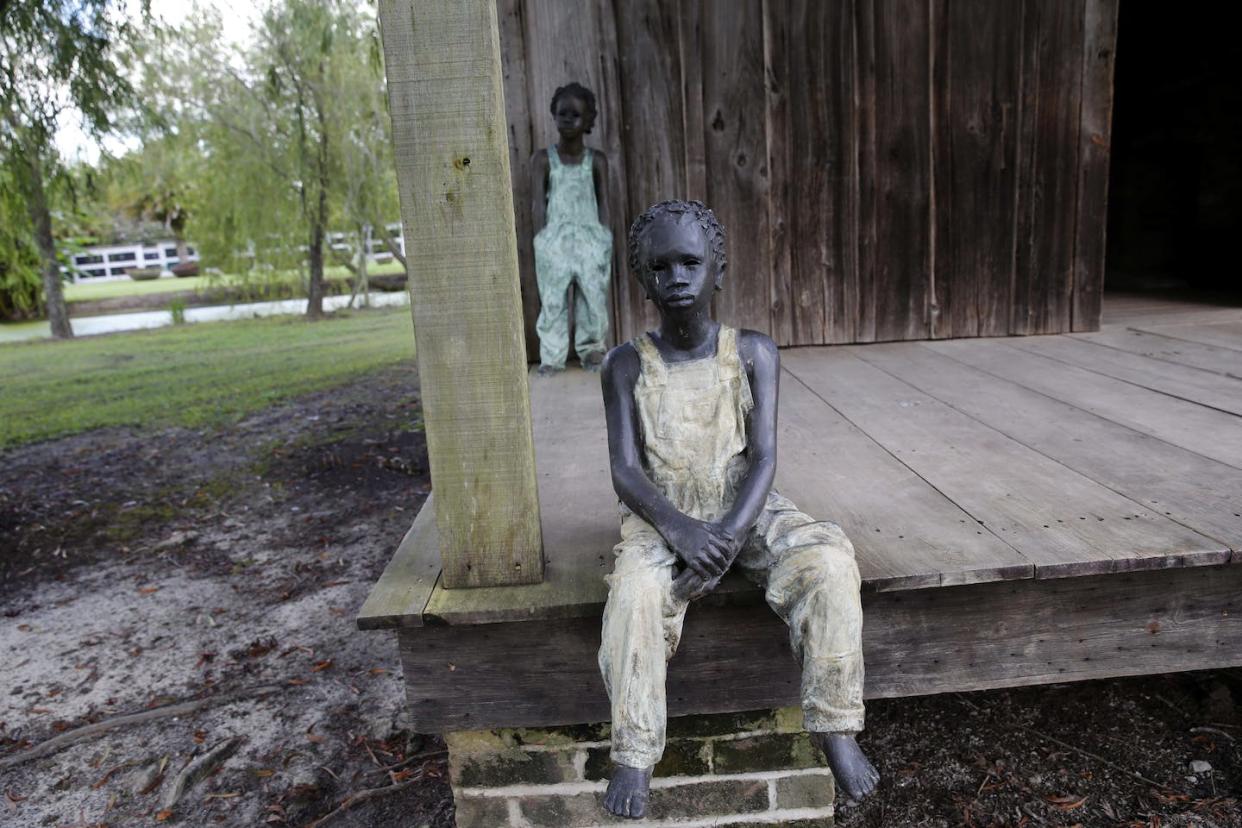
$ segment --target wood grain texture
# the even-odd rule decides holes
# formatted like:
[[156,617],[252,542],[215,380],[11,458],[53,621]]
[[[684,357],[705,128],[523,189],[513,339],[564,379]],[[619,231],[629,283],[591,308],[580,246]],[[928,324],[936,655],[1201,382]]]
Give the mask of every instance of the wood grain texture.
[[[788,184],[783,188],[788,202],[785,212],[790,261],[789,296],[773,319],[790,330],[792,344],[856,341],[860,310],[860,292],[858,262],[858,128],[855,101],[855,2],[827,3],[793,0],[787,4],[787,99]],[[774,167],[773,187],[781,186]]]
[[859,358],[866,346],[787,353],[784,365],[809,387],[945,496],[1034,564],[1036,578],[1056,577],[1179,566],[1189,556],[1222,551],[1221,544],[1151,511],[966,416]]
[[702,22],[704,0],[678,0],[678,52],[682,69],[682,83],[683,133],[685,144],[686,198],[707,202],[706,125],[704,119],[703,80]]
[[[731,284],[718,303],[722,319],[766,331],[782,346],[1090,329],[1098,323],[1111,95],[1111,69],[1118,0],[1056,0],[995,3],[978,0],[750,0],[725,7],[703,0],[561,3],[550,0],[499,0],[504,40],[525,46],[504,49],[507,92],[526,82],[525,100],[510,94],[511,129],[537,149],[556,139],[546,105],[555,86],[576,78],[598,91],[601,117],[594,137],[611,157],[610,200],[615,243],[614,326],[618,342],[649,328],[656,317],[624,269],[624,233],[636,213],[664,197],[694,197],[714,207],[733,236]],[[526,315],[538,310],[528,283]]]
[[1008,332],[1010,293],[1013,272],[1014,210],[1016,191],[1017,120],[1020,70],[1021,4],[978,0],[942,0],[935,4],[933,103],[934,125],[934,194],[935,288],[939,313],[932,318],[932,338],[1004,335]]
[[933,349],[994,376],[1011,381],[1091,413],[1217,461],[1242,469],[1242,431],[1235,416],[1161,394],[1118,380],[1049,359],[998,341],[964,342],[957,339],[929,344]]
[[1242,381],[1242,359],[1236,351],[1228,349],[1137,330],[1114,328],[1097,332],[1082,334],[1074,337],[1094,344],[1144,356],[1152,359],[1195,368]]
[[1019,127],[1017,244],[1009,332],[1015,335],[1070,331],[1075,248],[1077,192],[1080,143],[1080,109],[1082,85],[1083,0],[1024,0],[1021,51],[1023,63],[1021,82],[1022,103]]
[[1103,316],[1103,326],[1125,326],[1141,329],[1151,326],[1212,324],[1234,322],[1242,322],[1242,308],[1235,303],[1221,304],[1212,304],[1185,298],[1143,294],[1109,293]]
[[861,184],[859,278],[871,294],[864,293],[863,302],[874,301],[874,337],[869,336],[865,306],[858,341],[927,338],[929,329],[931,235],[930,231],[930,17],[928,4],[886,0],[858,0],[859,83],[858,94],[861,110],[859,142]]
[[410,626],[422,626],[424,610],[441,571],[439,540],[435,522],[435,512],[432,494],[424,503],[412,526],[403,539],[360,610],[356,620],[358,628],[364,630]]
[[856,559],[866,588],[882,591],[921,588],[1034,577],[1032,563],[990,532],[979,526],[974,518],[900,462],[865,433],[820,399],[787,370],[782,382],[777,488],[808,514],[840,524],[855,547]]
[[445,585],[451,587],[538,582],[542,576],[542,556],[516,241],[496,10],[494,0],[468,0],[448,6],[418,7],[387,0],[380,7],[399,191],[409,263],[412,313],[419,341],[418,359]]
[[[884,698],[1242,665],[1242,567],[1229,566],[1051,580],[1026,580],[864,596],[865,698]],[[424,628],[399,632],[399,643],[414,728],[420,732],[583,723],[608,720],[609,709],[596,662],[600,631],[597,617],[548,622]],[[798,704],[799,675],[783,624],[765,607],[695,607],[688,612],[679,651],[670,662],[667,683],[670,716],[749,710]]]
[[966,365],[918,344],[893,344],[857,350],[859,357],[999,432],[1151,510],[1220,542],[1220,548],[1182,556],[1181,566],[1220,564],[1238,556],[1242,541],[1242,471],[1178,447]]
[[500,37],[502,70],[508,130],[515,224],[518,244],[520,279],[527,354],[532,358],[539,353],[535,327],[540,308],[538,287],[534,264],[530,159],[532,152],[532,119],[541,113],[531,113],[528,91],[526,64],[526,44],[523,0],[497,0],[497,14]]
[[[1242,383],[1223,379],[1220,375],[1124,352],[1068,337],[1034,337],[1015,340],[1012,344],[1025,350],[1174,397],[1242,416]],[[1237,361],[1242,368],[1242,356]],[[1237,426],[1242,429],[1242,420]]]
[[[794,153],[797,149],[792,130],[791,94],[793,86],[791,47],[794,42],[806,42],[805,36],[791,37],[791,3],[787,0],[763,0],[763,55],[766,98],[765,133],[767,156],[766,160],[770,181],[767,204],[769,237],[767,241],[770,259],[770,320],[767,332],[779,347],[796,343],[792,306],[799,298],[792,285],[792,206],[790,202],[793,180]],[[824,305],[821,291],[819,301],[811,303],[822,320]],[[823,340],[822,322],[811,333],[818,340]]]
[[1118,0],[1085,0],[1082,48],[1082,81],[1075,239],[1072,289],[1071,328],[1075,331],[1097,330],[1100,326],[1105,268],[1105,239],[1110,156],[1113,87],[1118,11]]
[[768,193],[770,185],[766,141],[765,116],[764,39],[762,5],[755,1],[731,6],[726,14],[711,4],[705,6],[700,23],[703,70],[703,109],[705,124],[705,156],[707,168],[707,200],[726,230],[729,261],[724,291],[716,295],[715,310],[718,320],[735,327],[767,331],[770,325],[771,265]]
[[[623,142],[628,173],[626,225],[653,204],[666,199],[686,197],[684,115],[682,111],[682,68],[677,43],[679,20],[677,6],[650,0],[617,3],[616,12],[619,46],[621,89],[625,107]],[[623,265],[627,254],[623,248],[620,259],[623,264],[616,283],[618,340],[627,341],[658,325],[658,315],[635,276]],[[620,235],[616,242],[624,247],[627,239]]]
[[1171,321],[1157,325],[1145,324],[1131,326],[1138,330],[1153,333],[1158,333],[1165,336],[1236,351],[1242,351],[1242,321],[1215,321],[1218,317],[1213,316],[1208,324],[1199,323],[1191,324],[1181,323],[1180,317],[1177,324]]

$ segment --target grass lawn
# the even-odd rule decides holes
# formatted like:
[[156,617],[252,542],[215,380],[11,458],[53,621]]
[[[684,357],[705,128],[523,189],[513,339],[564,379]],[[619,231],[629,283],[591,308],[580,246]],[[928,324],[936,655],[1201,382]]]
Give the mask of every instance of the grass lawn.
[[[178,278],[174,277],[143,281],[126,279],[65,285],[65,297],[67,302],[86,301],[169,292],[204,289],[215,285],[230,286],[241,284],[237,277],[225,274],[213,278],[205,276]],[[397,261],[373,265],[367,270],[370,275],[386,275],[402,273],[403,269]],[[353,277],[344,266],[325,266],[325,279],[348,279]],[[304,295],[300,284],[303,277],[301,273],[289,271],[277,274],[275,279],[289,282],[298,286],[297,296]]]
[[88,282],[76,284],[66,284],[64,288],[65,297],[68,302],[97,300],[125,296],[140,295],[200,289],[207,286],[207,277],[203,276],[180,278],[173,277],[144,281],[125,279],[110,281]]
[[412,324],[408,307],[368,311],[340,312],[313,324],[300,317],[280,317],[185,326],[64,341],[41,341],[0,346],[0,449],[107,426],[213,426],[227,423],[285,398],[341,384],[365,372],[403,362],[413,365],[414,347]]

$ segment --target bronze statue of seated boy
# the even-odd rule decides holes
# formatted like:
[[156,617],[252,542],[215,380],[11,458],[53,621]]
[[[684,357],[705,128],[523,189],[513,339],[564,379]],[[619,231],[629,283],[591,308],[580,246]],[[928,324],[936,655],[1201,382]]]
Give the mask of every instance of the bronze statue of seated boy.
[[604,807],[617,816],[639,818],[645,814],[652,771],[665,749],[665,664],[676,649],[688,603],[712,590],[733,564],[764,588],[767,603],[789,626],[793,649],[802,666],[801,696],[806,728],[823,751],[839,787],[855,800],[872,793],[880,777],[854,740],[863,725],[860,581],[851,544],[838,525],[809,517],[772,489],[775,472],[779,353],[766,334],[723,326],[711,317],[712,294],[721,288],[727,264],[724,231],[712,212],[699,202],[666,201],[649,208],[631,226],[628,241],[629,266],[661,313],[659,328],[611,350],[604,361],[603,379],[612,479],[622,505],[621,531],[605,614],[599,662],[612,707],[612,772]]

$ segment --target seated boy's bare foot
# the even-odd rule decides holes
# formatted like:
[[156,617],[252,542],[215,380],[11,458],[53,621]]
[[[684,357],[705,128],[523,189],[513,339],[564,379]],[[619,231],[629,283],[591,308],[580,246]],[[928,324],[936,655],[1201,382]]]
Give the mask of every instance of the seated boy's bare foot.
[[861,800],[874,792],[880,778],[878,772],[863,753],[852,734],[840,733],[811,733],[812,739],[823,752],[833,773],[835,782],[848,798],[855,800]]
[[645,816],[653,768],[632,768],[614,764],[604,801],[604,807],[610,813],[617,816],[637,819]]

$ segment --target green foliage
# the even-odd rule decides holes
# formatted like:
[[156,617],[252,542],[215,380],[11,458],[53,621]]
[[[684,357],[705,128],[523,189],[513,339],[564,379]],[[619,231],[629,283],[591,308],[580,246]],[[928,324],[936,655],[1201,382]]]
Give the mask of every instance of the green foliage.
[[0,346],[0,450],[24,443],[111,426],[154,428],[169,426],[199,427],[222,425],[290,397],[339,385],[378,368],[410,362],[414,354],[411,318],[407,308],[333,314],[314,326],[299,318],[284,317],[169,327],[160,330],[84,338],[72,341],[46,341]]
[[[21,231],[27,238],[25,244],[0,246],[0,256],[28,246],[38,251],[45,272],[55,273],[55,231],[49,194],[59,182],[67,179],[52,142],[61,118],[74,112],[88,132],[100,136],[112,127],[112,113],[126,105],[133,93],[130,84],[115,62],[115,49],[130,37],[131,23],[114,9],[112,0],[15,0],[0,4],[0,165],[5,171],[5,200],[14,191],[23,199],[29,217]],[[58,282],[52,277],[44,289],[57,335],[70,335]],[[7,285],[9,272],[25,271],[21,257],[0,261]],[[150,5],[144,0],[141,7],[145,16]]]
[[173,325],[180,325],[185,324],[186,320],[185,314],[186,308],[186,302],[182,299],[174,299],[170,304],[170,312]]
[[[113,51],[116,43],[128,37],[132,25],[115,11],[111,0],[16,0],[0,5],[0,70],[6,83],[0,84],[4,137],[27,151],[47,146],[61,112],[73,107],[81,116],[86,127],[98,134],[109,131],[112,113],[127,103],[132,90],[126,78],[117,70]],[[149,10],[149,3],[143,2],[144,13]]]
[[[203,173],[200,154],[187,135],[173,132],[146,136],[141,149],[105,162],[107,205],[113,214],[124,217],[137,226],[154,223],[164,232],[171,234],[181,249],[185,245],[195,187]],[[184,260],[184,250],[179,249],[179,256]]]
[[27,212],[7,170],[0,166],[0,320],[27,318],[36,315],[40,308],[41,290],[38,252],[33,243]]
[[210,12],[199,11],[180,30],[158,32],[136,48],[139,85],[148,107],[136,129],[143,133],[144,147],[133,154],[132,169],[141,171],[121,204],[171,204],[193,217],[192,235],[205,264],[257,284],[262,294],[272,271],[292,271],[306,266],[306,249],[316,226],[355,229],[368,223],[379,227],[399,214],[376,20],[354,4],[337,0],[280,0],[268,8],[255,28],[253,43],[245,48],[228,45],[221,35],[221,22]]

